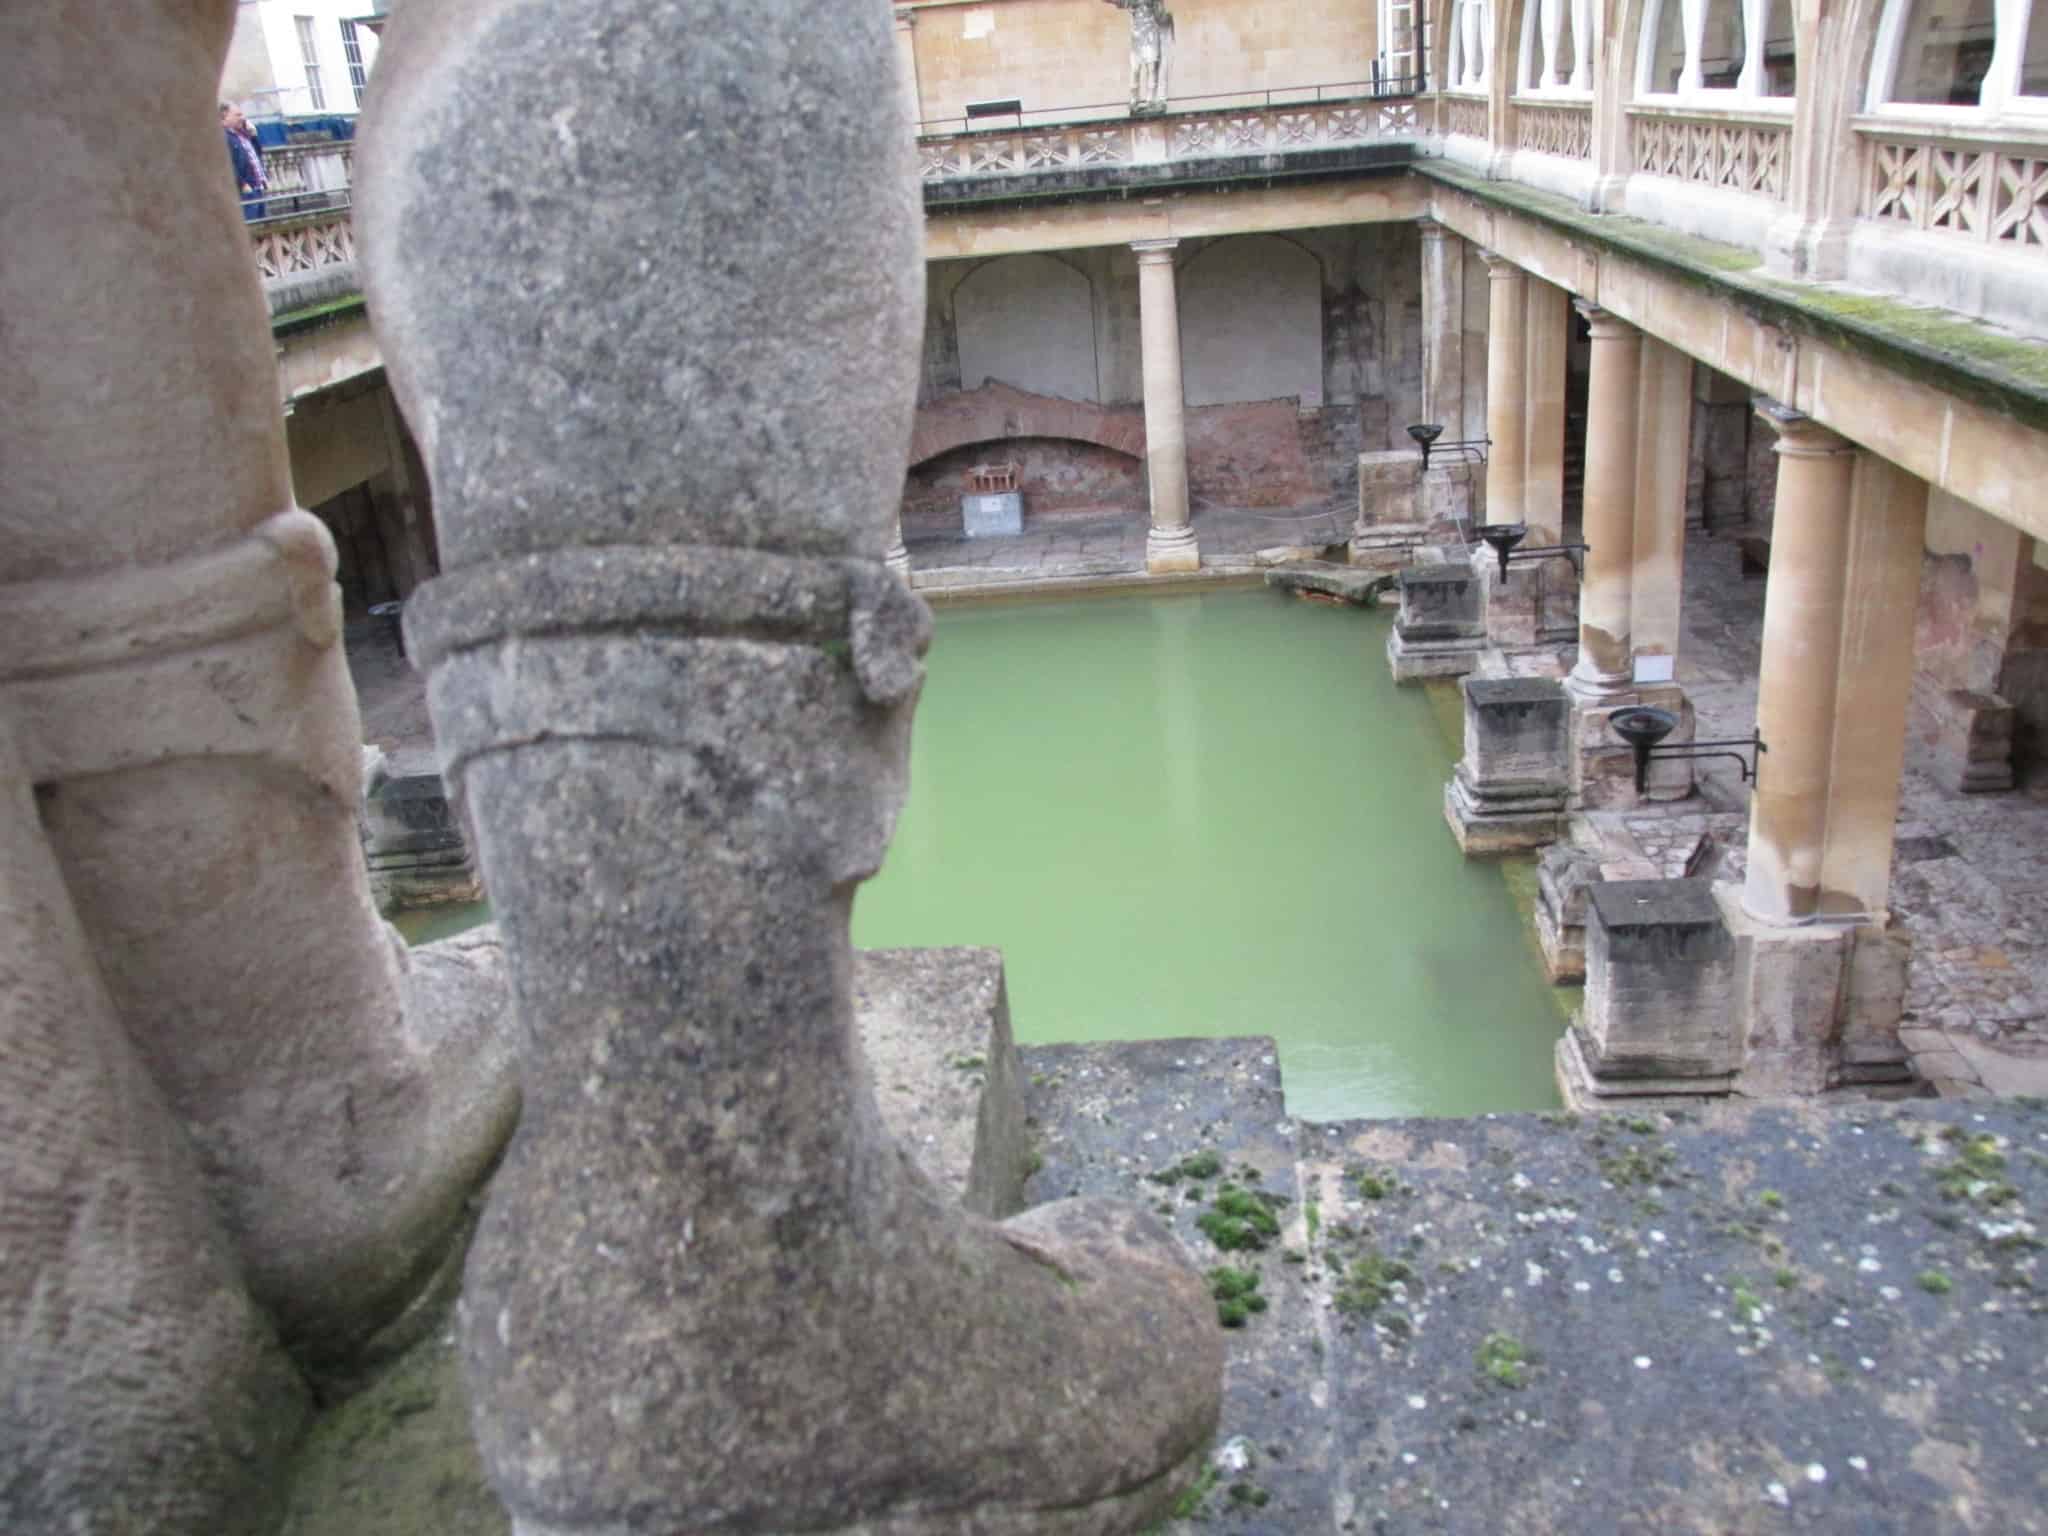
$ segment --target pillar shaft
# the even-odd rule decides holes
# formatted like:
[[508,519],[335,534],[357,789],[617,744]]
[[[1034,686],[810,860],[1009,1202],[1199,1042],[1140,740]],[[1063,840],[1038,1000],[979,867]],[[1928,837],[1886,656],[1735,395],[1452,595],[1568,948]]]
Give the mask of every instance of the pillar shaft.
[[1487,396],[1487,438],[1486,520],[1490,523],[1520,523],[1525,517],[1526,431],[1526,278],[1523,270],[1507,259],[1488,253],[1489,305]]
[[1563,528],[1566,391],[1566,349],[1569,332],[1569,296],[1563,288],[1530,276],[1525,289],[1525,381],[1524,520],[1529,524],[1528,544],[1560,543]]
[[1154,572],[1193,570],[1200,562],[1189,520],[1183,380],[1173,254],[1177,240],[1135,242],[1139,273],[1142,365],[1151,523],[1147,543],[1147,567]]
[[1899,617],[1914,613],[1920,585],[1928,500],[1928,484],[1876,455],[1857,452],[1852,483],[1843,613],[1835,703],[1821,902],[1822,915],[1877,914],[1887,907],[1915,653],[1914,626]]
[[1766,747],[1752,803],[1743,904],[1752,915],[1767,922],[1805,922],[1819,913],[1845,585],[1854,451],[1845,441],[1792,410],[1767,405],[1759,413],[1778,430],[1778,502],[1767,589],[1759,680],[1758,728]]
[[1580,594],[1579,658],[1572,675],[1573,690],[1582,696],[1605,697],[1628,687],[1634,679],[1630,633],[1634,552],[1637,427],[1643,343],[1642,332],[1595,307],[1581,304],[1592,333],[1584,496],[1585,579]]
[[1420,220],[1423,329],[1423,421],[1442,424],[1448,437],[1464,438],[1463,365],[1463,241],[1435,220]]
[[1648,680],[1668,681],[1679,646],[1682,611],[1681,589],[1692,414],[1692,360],[1684,353],[1647,335],[1643,340],[1638,412],[1630,633],[1633,656],[1667,658],[1641,674]]

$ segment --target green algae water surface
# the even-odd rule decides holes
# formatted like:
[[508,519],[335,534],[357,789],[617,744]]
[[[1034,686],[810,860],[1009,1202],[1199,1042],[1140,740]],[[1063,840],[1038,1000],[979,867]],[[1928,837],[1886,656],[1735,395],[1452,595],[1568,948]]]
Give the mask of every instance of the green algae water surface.
[[857,894],[852,935],[860,947],[992,945],[1004,951],[1016,1035],[1024,1043],[1267,1033],[1277,1039],[1290,1112],[1312,1118],[1456,1114],[1556,1107],[1550,1053],[1563,1019],[1498,867],[1463,860],[1440,812],[1452,758],[1423,689],[1395,687],[1383,659],[1388,617],[1297,601],[1261,589],[1144,598],[1108,598],[941,609],[915,732],[910,796],[883,871]]

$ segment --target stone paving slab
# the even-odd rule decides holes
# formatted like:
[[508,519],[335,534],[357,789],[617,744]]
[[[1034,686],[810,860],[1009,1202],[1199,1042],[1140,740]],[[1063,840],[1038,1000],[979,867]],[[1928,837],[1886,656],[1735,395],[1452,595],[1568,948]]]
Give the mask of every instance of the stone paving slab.
[[[1206,1483],[1186,1501],[1204,1529],[1271,1536],[1327,1528],[1330,1429],[1324,1351],[1306,1262],[1309,1238],[1296,1172],[1294,1124],[1286,1115],[1275,1046],[1266,1038],[1023,1047],[1042,1166],[1026,1189],[1032,1203],[1084,1193],[1140,1200],[1171,1226],[1201,1270],[1255,1271],[1265,1306],[1231,1331],[1221,1429]],[[1229,1189],[1268,1203],[1276,1229],[1262,1249],[1224,1251],[1198,1225]],[[1216,1163],[1178,1173],[1206,1152]],[[1174,1529],[1196,1529],[1194,1518],[1171,1523]]]

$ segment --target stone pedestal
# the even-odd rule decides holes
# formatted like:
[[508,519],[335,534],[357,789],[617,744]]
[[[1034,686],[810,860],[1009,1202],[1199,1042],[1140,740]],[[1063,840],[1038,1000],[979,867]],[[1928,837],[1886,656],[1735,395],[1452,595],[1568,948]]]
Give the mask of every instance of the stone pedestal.
[[1412,566],[1399,573],[1400,606],[1388,643],[1388,662],[1396,682],[1404,682],[1424,678],[1462,676],[1474,670],[1485,643],[1480,583],[1468,565],[1454,564]]
[[2014,710],[2007,701],[1993,694],[1967,690],[1950,690],[1940,698],[1936,760],[1943,787],[1962,793],[1983,793],[2009,790],[2014,783],[2013,767]]
[[1496,552],[1482,542],[1471,547],[1470,559],[1473,572],[1481,587],[1485,633],[1489,643],[1505,652],[1521,652],[1537,649],[1541,643],[1544,580],[1547,567],[1556,562],[1528,560],[1511,563],[1503,575]]
[[1592,888],[1588,898],[1586,999],[1558,1050],[1560,1091],[1574,1108],[1615,1107],[1729,1092],[1740,1057],[1735,1006],[1736,948],[1710,883],[1703,880],[1605,882]]
[[1358,511],[1347,553],[1351,564],[1377,570],[1397,571],[1413,562],[1416,549],[1428,542],[1428,528],[1421,516],[1422,461],[1419,451],[1410,449],[1359,454],[1358,461],[1359,483]]
[[408,762],[403,755],[389,759],[377,752],[367,768],[361,829],[372,895],[382,913],[482,899],[482,890],[467,839],[437,768],[431,763]]
[[1732,1001],[1744,1045],[1738,1087],[1746,1095],[1767,1098],[1815,1095],[1832,1086],[1839,1057],[1848,963],[1853,943],[1853,929],[1827,924],[1792,926],[1762,921],[1750,913],[1733,886],[1718,892],[1724,919],[1736,948],[1735,983]]
[[1496,855],[1539,847],[1556,840],[1565,803],[1565,761],[1571,706],[1559,683],[1543,679],[1467,677],[1463,683],[1465,735],[1464,752],[1445,791],[1445,815],[1462,851],[1468,856]]
[[[1678,723],[1663,745],[1683,745],[1696,736],[1696,713],[1679,684],[1642,684],[1590,704],[1579,703],[1574,712],[1570,778],[1571,805],[1577,811],[1624,809],[1647,803],[1667,803],[1690,798],[1695,788],[1695,760],[1681,757],[1652,757],[1648,763],[1643,793],[1636,792],[1634,750],[1612,731],[1611,719],[1620,709],[1638,705],[1666,710],[1677,716]],[[1576,695],[1575,678],[1563,685]]]
[[1603,881],[1638,881],[1659,879],[1659,871],[1646,859],[1605,863],[1591,850],[1561,841],[1543,849],[1538,859],[1538,890],[1533,923],[1549,980],[1561,984],[1583,981],[1586,974],[1586,928],[1589,892]]

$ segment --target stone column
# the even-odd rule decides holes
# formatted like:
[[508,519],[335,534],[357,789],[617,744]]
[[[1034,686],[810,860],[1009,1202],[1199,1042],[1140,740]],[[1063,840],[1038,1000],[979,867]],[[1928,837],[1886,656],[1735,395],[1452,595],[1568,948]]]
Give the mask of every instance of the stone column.
[[1810,921],[1820,912],[1836,702],[1855,450],[1845,440],[1791,409],[1766,402],[1758,414],[1778,431],[1778,504],[1786,515],[1777,520],[1772,544],[1759,675],[1758,728],[1767,749],[1752,801],[1743,907],[1766,923],[1793,924]]
[[1520,266],[1488,251],[1484,256],[1490,277],[1487,396],[1487,425],[1488,445],[1485,521],[1492,524],[1520,523],[1525,519],[1526,429],[1526,277]]
[[[518,1090],[491,996],[408,955],[372,905],[356,819],[361,787],[361,725],[343,654],[333,541],[315,517],[293,505],[273,340],[249,239],[225,176],[214,86],[230,40],[231,4],[87,0],[58,27],[32,25],[17,7],[0,19],[11,140],[39,150],[0,157],[0,201],[9,211],[0,282],[10,355],[36,363],[0,371],[0,636],[0,699],[22,724],[20,755],[63,878],[126,1034],[189,1138],[248,1285],[308,1369],[343,1368],[409,1309],[449,1253],[470,1194],[508,1135]],[[109,124],[96,101],[149,102],[149,111]]]
[[1147,571],[1157,574],[1198,570],[1200,553],[1189,520],[1183,381],[1173,253],[1179,242],[1172,239],[1133,242],[1139,270],[1142,367],[1151,520],[1146,549]]
[[1463,438],[1463,326],[1464,292],[1463,271],[1464,241],[1433,219],[1422,219],[1417,226],[1420,237],[1423,341],[1423,421],[1442,425],[1448,438]]
[[1600,703],[1628,690],[1634,681],[1630,634],[1637,434],[1642,334],[1598,307],[1581,302],[1578,307],[1590,323],[1592,334],[1584,495],[1585,578],[1581,588],[1579,657],[1566,685],[1583,704]]
[[904,539],[901,514],[900,499],[892,519],[890,540],[884,556],[885,565],[908,585],[911,581],[911,559]]
[[1820,914],[1846,918],[1882,914],[1888,909],[1894,838],[1915,659],[1914,614],[1921,580],[1928,500],[1928,484],[1873,453],[1858,451],[1850,491],[1850,521],[1843,586],[1844,602],[1835,693]]
[[1636,676],[1644,682],[1672,682],[1681,631],[1684,542],[1692,416],[1692,359],[1677,349],[1645,335],[1642,344],[1641,375],[1636,435],[1636,479],[1633,527],[1634,571],[1631,584],[1630,636]]
[[[1045,1521],[1106,1536],[1162,1519],[1206,1456],[1219,1411],[1223,1350],[1212,1298],[1171,1234],[1135,1206],[1059,1200],[998,1225],[946,1201],[885,1132],[853,1020],[849,921],[856,886],[880,866],[902,802],[929,612],[883,565],[915,406],[925,275],[913,143],[871,84],[890,67],[887,13],[859,5],[821,26],[813,1],[482,0],[397,15],[361,142],[357,225],[372,313],[435,482],[445,568],[407,613],[449,779],[465,793],[508,952],[527,1108],[483,1211],[466,1276],[460,1339],[482,1465],[522,1536],[646,1536],[674,1532],[1024,1532]],[[557,128],[566,119],[637,125],[609,141],[603,179]],[[719,101],[720,131],[678,156],[705,99]],[[557,297],[544,331],[517,296],[538,279]],[[800,159],[784,154],[791,99],[809,104]],[[761,403],[786,395],[810,404],[764,432]],[[515,265],[473,233],[486,223],[522,253]],[[637,41],[605,55],[580,43],[616,31]]]
[[[1530,527],[1526,542],[1531,545],[1560,543],[1563,529],[1566,380],[1566,350],[1569,333],[1569,294],[1558,286],[1532,276],[1525,279],[1525,368],[1524,519]],[[1554,562],[1545,562],[1543,568],[1547,583]],[[1569,578],[1569,568],[1555,561],[1555,568]]]

